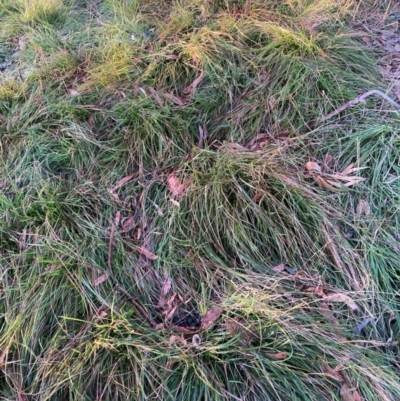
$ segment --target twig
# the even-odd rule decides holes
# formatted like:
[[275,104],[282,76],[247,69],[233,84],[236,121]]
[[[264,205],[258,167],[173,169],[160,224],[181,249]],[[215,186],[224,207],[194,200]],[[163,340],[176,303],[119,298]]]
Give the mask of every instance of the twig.
[[149,314],[139,301],[132,296],[121,286],[117,283],[116,285],[117,289],[125,295],[139,311],[142,315],[145,318],[152,328],[156,328],[156,323],[154,322]]
[[313,128],[323,122],[335,116],[345,110],[349,108],[354,106],[359,103],[365,103],[366,98],[373,95],[377,95],[381,97],[394,107],[400,110],[400,104],[397,103],[381,91],[377,90],[372,90],[365,93],[346,103],[330,113],[322,117],[315,122],[311,124],[312,129]]
[[22,82],[24,82],[24,79],[20,70],[21,69],[17,69],[18,74],[21,81]]

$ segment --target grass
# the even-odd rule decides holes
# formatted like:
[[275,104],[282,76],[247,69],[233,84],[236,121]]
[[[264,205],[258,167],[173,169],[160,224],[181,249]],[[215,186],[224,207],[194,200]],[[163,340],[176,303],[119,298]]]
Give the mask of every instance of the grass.
[[[34,0],[0,0],[0,66],[0,107],[0,400],[345,400],[399,400],[399,209],[400,121],[396,112],[385,113],[380,99],[372,98],[313,128],[318,118],[371,89],[386,91],[377,67],[376,56],[351,28],[369,9],[382,16],[392,3],[349,0],[245,1]],[[203,317],[214,306],[222,309],[221,317],[197,332],[188,332],[170,323],[175,308],[194,306]],[[364,178],[356,184],[333,191],[325,180],[352,165],[364,168],[347,175]],[[305,165],[314,162],[324,171],[307,173]],[[145,313],[126,297],[127,292],[140,304]]]

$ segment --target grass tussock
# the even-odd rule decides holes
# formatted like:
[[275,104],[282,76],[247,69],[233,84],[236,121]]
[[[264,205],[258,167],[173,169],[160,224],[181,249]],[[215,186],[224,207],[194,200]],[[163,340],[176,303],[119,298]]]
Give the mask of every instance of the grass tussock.
[[[0,0],[0,398],[6,400],[312,400],[399,400],[399,257],[400,129],[398,112],[389,113],[373,98],[318,125],[319,118],[370,89],[384,90],[374,55],[351,28],[367,6],[383,15],[392,5],[350,0],[248,1],[84,1]],[[185,319],[202,316],[201,325],[190,329]]]

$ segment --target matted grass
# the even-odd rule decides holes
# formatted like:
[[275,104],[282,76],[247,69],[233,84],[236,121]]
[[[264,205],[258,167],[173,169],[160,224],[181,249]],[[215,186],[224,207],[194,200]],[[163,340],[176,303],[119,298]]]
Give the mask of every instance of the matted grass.
[[[319,118],[370,89],[384,90],[373,53],[363,45],[362,34],[349,28],[366,7],[385,14],[379,3],[352,0],[246,1],[148,1],[0,0],[0,398],[6,400],[340,400],[347,401],[400,400],[399,369],[400,128],[398,112],[384,112],[381,99],[372,98],[317,126]],[[203,326],[194,332],[173,324],[174,306],[194,308],[203,316]],[[222,314],[206,326],[207,310],[218,307]],[[334,188],[339,182],[355,184]]]

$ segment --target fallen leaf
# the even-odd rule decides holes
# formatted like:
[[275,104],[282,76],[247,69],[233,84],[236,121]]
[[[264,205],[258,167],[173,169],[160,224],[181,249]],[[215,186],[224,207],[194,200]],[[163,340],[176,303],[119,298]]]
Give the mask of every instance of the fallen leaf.
[[312,162],[307,162],[305,166],[306,169],[310,172],[321,172],[321,168],[318,163]]
[[262,197],[262,193],[256,190],[256,191],[253,197],[252,198],[253,201],[258,204],[261,201]]
[[142,232],[141,228],[138,228],[135,233],[134,236],[135,239],[139,240],[141,238],[141,234]]
[[161,99],[159,95],[155,89],[151,87],[148,87],[149,90],[152,94],[159,106],[162,111],[164,108],[164,106]]
[[171,310],[167,311],[168,313],[166,315],[166,320],[171,320],[173,317],[177,309],[177,306],[173,307]]
[[194,334],[196,335],[193,335],[192,339],[192,343],[193,347],[198,348],[201,344],[201,339],[199,335],[198,334]]
[[143,246],[142,246],[138,248],[138,250],[139,252],[146,257],[151,260],[155,260],[159,257],[147,249]]
[[170,349],[172,345],[176,342],[180,340],[180,336],[175,335],[171,335],[169,341],[168,345],[169,347]]
[[348,296],[344,294],[336,293],[331,293],[323,298],[324,301],[337,302],[345,302],[351,310],[358,310],[358,307],[354,301]]
[[172,283],[170,278],[167,278],[164,282],[162,287],[160,296],[159,301],[157,306],[159,307],[163,307],[166,303],[165,297],[170,290],[171,288]]
[[316,285],[318,286],[313,286],[306,288],[307,293],[308,292],[311,292],[315,294],[315,295],[324,296],[324,290],[323,285]]
[[131,174],[130,175],[125,177],[118,181],[116,185],[115,185],[113,189],[118,189],[128,182],[138,174],[136,172]]
[[287,354],[283,352],[279,352],[277,353],[266,353],[266,355],[274,359],[280,360],[285,359],[287,358]]
[[339,323],[336,318],[334,314],[327,303],[325,302],[319,302],[319,310],[322,315],[334,326],[339,325]]
[[167,182],[170,190],[173,196],[178,198],[182,196],[184,193],[186,189],[186,186],[179,181],[178,177],[174,176],[176,175],[172,175],[168,178]]
[[331,239],[331,235],[328,233],[328,229],[322,231],[326,242],[326,244],[334,260],[336,265],[340,270],[344,270],[345,266],[340,256],[340,253],[336,246],[334,241]]
[[363,43],[370,44],[370,38],[367,36],[362,36],[362,40],[365,42]]
[[181,107],[185,106],[185,102],[180,98],[176,96],[171,93],[165,93],[164,96],[166,99]]
[[324,364],[323,363],[322,368],[323,373],[337,381],[342,382],[344,380],[341,374],[339,373],[340,367],[338,366],[332,369],[328,364]]
[[124,231],[126,232],[131,230],[132,229],[136,226],[136,224],[134,216],[128,216],[130,217],[123,218],[121,223],[123,230]]
[[330,185],[328,182],[321,177],[317,176],[319,177],[315,177],[315,180],[320,187],[323,187],[332,191],[337,191],[337,187],[336,189],[335,186]]
[[107,273],[105,273],[103,274],[96,279],[94,280],[92,284],[95,286],[97,286],[101,284],[106,281],[109,277],[109,274]]
[[357,205],[356,210],[356,214],[360,215],[364,214],[365,216],[369,216],[370,214],[370,207],[368,203],[365,200],[361,199],[360,199]]
[[286,268],[286,265],[282,263],[272,268],[272,270],[276,271],[277,272],[284,272]]
[[199,133],[199,138],[198,147],[201,148],[203,147],[204,142],[207,138],[208,134],[206,127],[203,125],[204,126],[199,125],[198,127]]
[[118,189],[135,177],[137,173],[136,172],[132,174],[123,178],[119,181],[118,181],[114,187],[108,190],[108,191],[113,197],[115,199],[118,201],[119,201],[118,195],[116,194],[116,190]]
[[202,71],[198,77],[187,87],[183,90],[183,93],[187,95],[192,95],[195,91],[197,87],[204,77],[204,72]]
[[277,102],[275,98],[270,98],[268,101],[269,108],[272,110],[276,104],[276,102]]
[[250,141],[248,145],[247,145],[249,149],[254,150],[260,148],[265,145],[270,143],[271,141],[271,135],[267,133],[261,133],[259,134],[258,134]]
[[174,294],[168,299],[167,304],[167,305],[166,309],[165,314],[168,314],[171,309],[177,295],[178,294]]
[[334,159],[332,155],[328,154],[326,156],[325,154],[324,160],[324,164],[327,168],[331,168],[334,164]]
[[182,326],[174,326],[174,330],[178,331],[182,333],[189,334],[193,334],[194,330],[189,329]]
[[341,389],[340,392],[340,394],[342,401],[356,401],[353,395],[353,393],[350,389],[347,384],[344,384]]
[[206,312],[202,319],[202,324],[200,328],[204,330],[209,328],[221,315],[223,311],[223,309],[219,307],[213,307]]
[[340,174],[343,175],[347,175],[364,169],[368,167],[353,167],[354,165],[354,163],[352,163],[343,170]]

